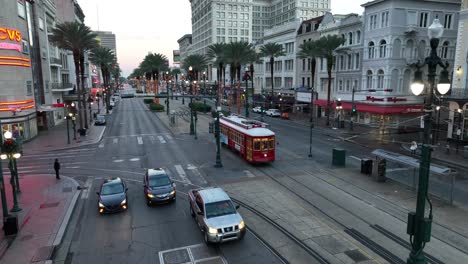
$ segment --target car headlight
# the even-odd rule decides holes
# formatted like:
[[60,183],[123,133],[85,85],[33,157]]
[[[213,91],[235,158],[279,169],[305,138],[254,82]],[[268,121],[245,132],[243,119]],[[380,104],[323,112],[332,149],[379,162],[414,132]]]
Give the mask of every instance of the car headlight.
[[147,196],[149,198],[153,198],[155,196],[152,194],[148,193]]
[[218,232],[216,228],[208,227],[208,232],[212,234],[217,234]]
[[173,189],[170,193],[170,195],[174,195],[176,192],[175,188],[174,191]]
[[98,204],[100,208],[104,208],[106,206],[100,202]]
[[127,204],[125,203],[127,202],[125,198],[121,203],[121,205]]
[[244,221],[241,221],[239,225],[239,229],[241,229],[245,228],[245,224]]

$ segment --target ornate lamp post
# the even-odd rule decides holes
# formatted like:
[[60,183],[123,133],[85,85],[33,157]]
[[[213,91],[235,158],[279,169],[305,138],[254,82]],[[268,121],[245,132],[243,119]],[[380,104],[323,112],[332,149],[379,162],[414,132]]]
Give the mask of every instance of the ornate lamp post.
[[207,94],[206,93],[206,73],[204,70],[202,74],[203,74],[203,95]]
[[193,79],[193,70],[192,66],[189,66],[189,71],[190,89],[190,106],[189,104],[190,110],[190,135],[194,135],[195,134],[194,129],[194,124],[193,107],[193,84],[197,85],[196,84],[196,80],[192,81]]
[[[427,195],[429,181],[431,154],[432,149],[430,145],[431,137],[431,120],[433,109],[433,94],[436,88],[442,96],[450,90],[450,83],[448,79],[448,71],[446,70],[448,63],[443,64],[441,59],[437,54],[437,48],[441,37],[443,33],[443,27],[438,19],[434,19],[433,23],[428,29],[428,35],[430,39],[431,52],[423,64],[416,64],[417,70],[415,73],[415,80],[411,87],[412,92],[416,95],[421,94],[425,86],[422,80],[422,72],[418,69],[426,65],[428,66],[428,84],[424,109],[424,136],[421,154],[421,159],[419,171],[419,179],[416,208],[416,212],[409,212],[408,217],[407,233],[410,235],[410,240],[412,247],[407,263],[415,264],[416,263],[427,263],[423,250],[426,243],[430,241],[431,232],[432,214],[432,205]],[[444,68],[439,79],[439,84],[435,85],[436,71],[438,65]],[[427,198],[430,208],[428,217],[425,217],[425,202]]]
[[248,94],[248,79],[249,77],[247,73],[251,70],[250,69],[248,65],[245,69],[246,74],[245,75],[245,82],[246,86],[245,95],[245,114],[248,119],[249,116],[249,111]]
[[220,116],[219,112],[221,111],[221,106],[219,106],[219,100],[216,100],[216,113],[215,130],[216,144],[217,148],[216,155],[216,162],[214,166],[214,167],[219,168],[223,167],[221,160],[220,149],[221,149],[220,140]]
[[17,143],[12,137],[12,133],[7,130],[4,134],[5,140],[2,145],[2,153],[0,156],[1,160],[9,159],[9,167],[11,175],[10,182],[12,187],[13,199],[13,206],[10,212],[17,212],[22,210],[18,205],[17,196],[18,188],[18,182],[16,178],[17,176],[17,172],[16,159],[19,159],[21,156],[21,152],[20,147]]
[[168,116],[169,114],[169,106],[170,108],[169,101],[169,72],[167,71],[165,72],[166,86],[166,103],[167,107],[166,112]]
[[314,97],[315,93],[314,88],[312,88],[311,93],[311,106],[310,115],[311,113],[310,120],[310,126],[309,143],[309,152],[308,157],[311,158],[312,156],[312,140],[313,136],[314,120]]

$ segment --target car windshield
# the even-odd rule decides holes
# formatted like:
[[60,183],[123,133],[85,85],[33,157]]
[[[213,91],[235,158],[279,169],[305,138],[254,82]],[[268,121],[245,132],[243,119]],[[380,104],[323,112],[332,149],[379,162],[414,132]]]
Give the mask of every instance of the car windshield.
[[166,175],[160,175],[156,176],[150,176],[149,179],[149,187],[156,187],[165,186],[171,184],[171,182],[168,176]]
[[205,205],[206,215],[207,218],[216,217],[224,215],[227,215],[236,213],[236,211],[231,201],[227,200],[223,201],[222,201],[211,203],[209,203]]
[[96,119],[102,121],[100,120],[105,120],[105,117],[100,115],[98,115]]
[[120,183],[113,183],[111,184],[104,184],[101,191],[101,195],[109,195],[121,193],[123,192],[123,185]]

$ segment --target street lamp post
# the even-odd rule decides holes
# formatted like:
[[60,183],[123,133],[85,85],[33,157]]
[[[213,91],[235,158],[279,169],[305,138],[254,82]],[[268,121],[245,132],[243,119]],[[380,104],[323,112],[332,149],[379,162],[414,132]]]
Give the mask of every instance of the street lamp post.
[[308,157],[311,158],[312,156],[312,141],[313,137],[314,119],[314,88],[312,88],[311,93],[311,107],[310,114],[311,112],[310,121],[310,126],[309,143],[309,152]]
[[341,98],[338,98],[337,101],[336,110],[337,116],[336,121],[337,119],[337,123],[336,127],[339,128],[340,128],[340,123],[341,113],[342,107]]
[[[245,91],[245,114],[248,119],[249,116],[249,112],[248,95],[248,75],[246,74],[245,77],[246,90]],[[246,73],[247,73],[250,70],[248,65],[245,70]]]
[[203,71],[203,95],[206,95],[206,73],[207,72]]
[[216,102],[216,113],[215,130],[216,144],[217,148],[216,155],[216,161],[214,167],[219,168],[223,167],[221,160],[220,149],[221,148],[220,141],[220,117],[219,113],[221,110],[221,106],[217,106],[219,105],[218,99]]
[[[430,40],[431,52],[423,64],[416,64],[417,69],[414,82],[411,86],[411,90],[415,95],[419,95],[423,91],[424,87],[422,79],[422,72],[418,69],[426,65],[428,66],[428,88],[424,105],[424,136],[421,154],[421,160],[419,170],[419,179],[416,206],[416,212],[410,212],[408,215],[407,234],[409,234],[412,248],[407,263],[411,264],[420,263],[427,263],[423,250],[426,243],[430,241],[431,232],[432,214],[432,205],[427,195],[428,191],[431,157],[432,149],[430,145],[431,137],[431,125],[433,94],[436,88],[442,96],[450,90],[450,83],[448,79],[447,63],[443,64],[441,59],[437,54],[437,48],[441,37],[443,33],[443,28],[438,19],[434,19],[433,23],[428,29],[428,33]],[[438,85],[435,84],[436,72],[438,64],[443,68]],[[430,208],[428,217],[425,217],[425,202],[427,198]]]
[[72,122],[73,134],[74,135],[73,140],[74,140],[78,139],[76,137],[76,131],[77,133],[76,128],[76,121],[75,123],[76,118],[75,115],[72,114],[71,118]]
[[169,114],[169,106],[170,108],[169,101],[169,73],[167,70],[165,74],[166,82],[166,105],[167,107],[166,112],[168,116]]
[[16,177],[17,169],[14,163],[14,159],[17,159],[21,157],[19,146],[16,142],[12,137],[12,133],[9,131],[5,131],[4,136],[5,140],[2,145],[2,153],[0,156],[1,160],[9,159],[9,168],[11,176],[10,183],[12,187],[13,201],[13,206],[10,212],[17,212],[23,210],[18,206],[17,193],[18,191],[17,186],[17,182]]

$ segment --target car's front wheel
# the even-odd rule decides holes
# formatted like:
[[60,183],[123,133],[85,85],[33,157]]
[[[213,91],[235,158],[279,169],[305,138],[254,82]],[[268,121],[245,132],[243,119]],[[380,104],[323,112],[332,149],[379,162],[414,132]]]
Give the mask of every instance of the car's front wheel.
[[211,243],[209,240],[208,236],[208,232],[206,230],[204,233],[204,241],[206,245],[210,245]]
[[192,217],[195,217],[195,211],[194,213],[193,209],[191,205],[189,206],[190,208],[190,213]]

